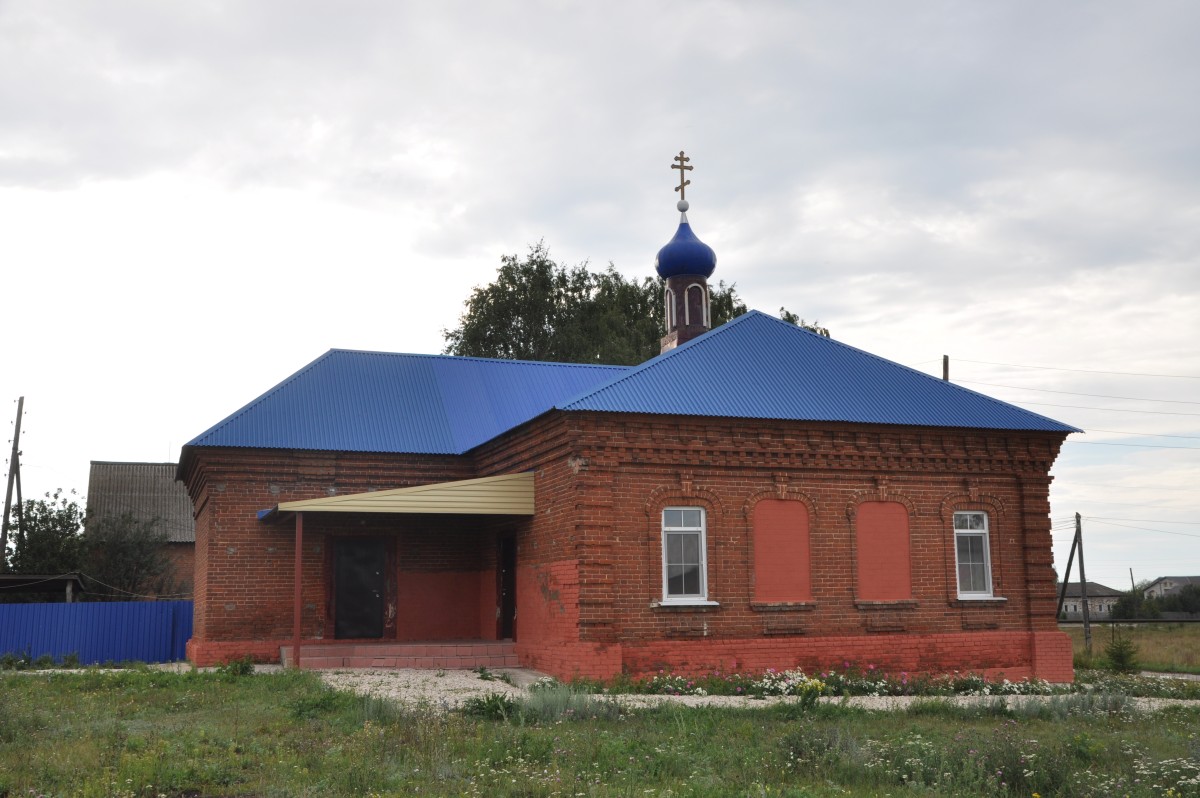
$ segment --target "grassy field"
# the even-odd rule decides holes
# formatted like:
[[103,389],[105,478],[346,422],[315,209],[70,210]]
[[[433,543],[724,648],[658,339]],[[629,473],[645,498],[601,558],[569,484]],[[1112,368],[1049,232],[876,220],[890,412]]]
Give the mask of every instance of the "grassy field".
[[248,674],[131,672],[0,673],[0,796],[156,797],[249,796],[826,796],[843,795],[1182,796],[1200,795],[1200,703],[1148,715],[1131,711],[1122,696],[1082,694],[1049,697],[1037,708],[1013,712],[1003,698],[970,710],[929,698],[905,712],[875,713],[832,704],[742,710],[672,707],[622,712],[607,700],[561,688],[534,693],[523,703],[479,700],[470,713],[441,713],[330,691],[312,673]]
[[[1153,624],[1134,624],[1119,626],[1115,632],[1134,641],[1138,648],[1138,657],[1143,669],[1152,671],[1200,674],[1200,624],[1157,623]],[[1092,626],[1094,663],[1103,665],[1105,646],[1112,640],[1113,630],[1111,623]],[[1073,624],[1059,626],[1072,637],[1077,666],[1086,662],[1086,656],[1082,625]]]

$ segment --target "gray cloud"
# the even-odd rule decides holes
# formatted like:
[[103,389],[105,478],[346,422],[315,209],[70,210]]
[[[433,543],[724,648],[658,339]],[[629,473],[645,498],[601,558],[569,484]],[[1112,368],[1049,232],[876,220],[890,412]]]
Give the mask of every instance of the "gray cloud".
[[[962,378],[1077,392],[1152,395],[1137,379],[968,365],[966,359],[1158,373],[1200,374],[1200,104],[1200,54],[1193,43],[1200,8],[1189,2],[954,3],[624,2],[585,5],[551,2],[161,3],[10,0],[0,5],[0,196],[28,248],[13,252],[13,231],[0,239],[0,261],[26,264],[18,291],[41,298],[50,273],[98,351],[164,362],[140,331],[224,311],[217,349],[232,351],[218,397],[197,408],[176,397],[190,372],[163,372],[140,393],[178,403],[177,414],[212,421],[268,384],[254,382],[267,361],[274,378],[330,346],[436,349],[436,329],[453,324],[469,285],[488,280],[500,258],[543,238],[558,258],[644,275],[676,225],[671,157],[684,147],[694,159],[691,222],[721,257],[717,277],[736,283],[749,304],[774,312],[780,305],[828,324],[840,339],[909,363],[951,353]],[[1153,503],[1140,470],[1158,467],[1163,483],[1186,484],[1195,467],[1147,450],[1128,460],[1082,443],[1065,454],[1058,484],[1074,502],[1111,500],[1112,488],[1087,490],[1087,482],[1124,484],[1135,502]],[[1031,406],[1033,410],[1105,428],[1200,435],[1189,416],[1121,415]],[[69,350],[72,338],[46,325],[31,301],[26,317],[40,347]],[[323,310],[322,324],[282,326],[263,307]],[[1153,396],[1197,398],[1194,381],[1164,380]],[[117,454],[124,439],[73,456],[162,458],[163,453]],[[126,188],[129,210],[118,218],[91,203],[115,202]],[[111,323],[86,303],[95,297],[123,321]],[[1050,395],[994,389],[1000,398],[1047,399]],[[87,241],[89,257],[80,259],[60,240]]]

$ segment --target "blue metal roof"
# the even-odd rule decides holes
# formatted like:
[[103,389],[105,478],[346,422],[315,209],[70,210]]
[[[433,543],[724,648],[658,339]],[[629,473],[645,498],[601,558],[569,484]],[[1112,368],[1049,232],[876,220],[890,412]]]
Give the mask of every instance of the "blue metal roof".
[[754,311],[636,367],[605,366],[332,350],[186,445],[400,453],[461,454],[549,410],[586,411],[1033,431],[1076,432],[1073,427],[886,360]]
[[580,394],[628,371],[628,367],[566,364],[456,357],[331,350],[186,445],[345,451],[457,454],[468,450],[552,408],[555,402]]
[[559,409],[656,414],[1014,430],[1076,432],[1075,428],[884,359],[753,310],[712,331],[651,360],[561,405]]

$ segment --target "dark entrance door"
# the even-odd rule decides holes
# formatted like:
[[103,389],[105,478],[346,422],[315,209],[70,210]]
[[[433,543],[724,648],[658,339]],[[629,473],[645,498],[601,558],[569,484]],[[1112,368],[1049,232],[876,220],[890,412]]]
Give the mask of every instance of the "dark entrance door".
[[499,537],[498,564],[498,574],[499,612],[497,633],[500,639],[515,639],[516,607],[516,547],[515,538],[511,536]]
[[346,538],[336,541],[334,560],[334,590],[335,638],[382,638],[384,623],[386,554],[384,540]]

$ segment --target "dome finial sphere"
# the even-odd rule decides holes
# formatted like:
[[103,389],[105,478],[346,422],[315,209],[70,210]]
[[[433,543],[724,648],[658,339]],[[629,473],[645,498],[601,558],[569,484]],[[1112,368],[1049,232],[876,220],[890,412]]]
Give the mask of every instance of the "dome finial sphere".
[[689,203],[685,200],[681,199],[677,204],[677,209],[681,212],[685,212],[690,208]]

